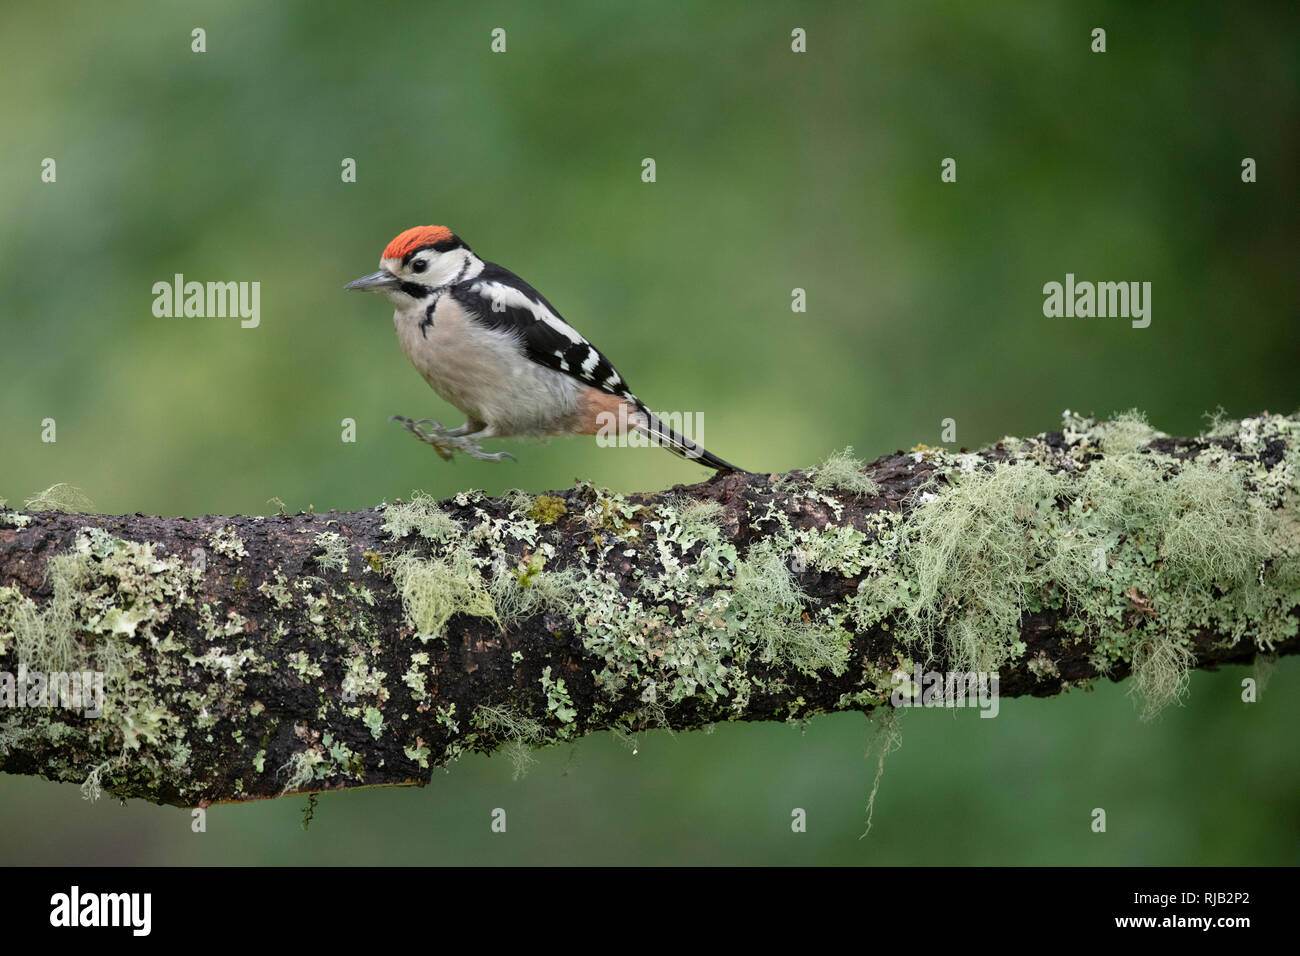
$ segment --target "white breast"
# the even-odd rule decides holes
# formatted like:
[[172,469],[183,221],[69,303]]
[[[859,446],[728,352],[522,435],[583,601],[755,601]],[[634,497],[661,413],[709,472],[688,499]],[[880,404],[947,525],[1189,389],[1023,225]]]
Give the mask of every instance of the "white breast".
[[570,377],[529,360],[517,338],[511,331],[487,329],[472,319],[449,294],[441,296],[434,311],[432,325],[427,324],[424,306],[394,312],[394,322],[401,347],[428,384],[444,399],[475,419],[490,425],[497,436],[557,434],[569,430],[578,413],[577,396],[581,386]]

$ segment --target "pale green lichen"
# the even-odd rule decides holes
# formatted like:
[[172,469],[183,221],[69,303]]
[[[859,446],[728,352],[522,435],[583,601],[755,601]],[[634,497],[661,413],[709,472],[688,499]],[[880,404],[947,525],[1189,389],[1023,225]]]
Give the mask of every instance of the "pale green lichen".
[[[294,752],[277,771],[277,775],[285,777],[286,782],[279,792],[280,796],[297,792],[311,792],[317,781],[331,781],[343,777],[361,783],[365,780],[364,762],[360,756],[329,732],[312,731],[302,724],[296,724],[295,735],[305,743],[304,748]],[[324,788],[317,785],[316,790]]]
[[417,765],[423,769],[429,769],[429,758],[432,752],[430,747],[424,742],[423,738],[417,737],[416,744],[405,746],[403,752],[407,759],[414,761]]
[[1206,420],[1207,426],[1202,433],[1201,438],[1222,438],[1235,436],[1239,429],[1238,423],[1230,417],[1221,404],[1212,411],[1203,412],[1202,417]]
[[459,725],[455,718],[456,708],[454,701],[449,704],[438,706],[435,710],[435,716],[436,722],[445,728],[451,735],[455,735],[459,733]]
[[1140,699],[1143,717],[1148,719],[1155,716],[1166,705],[1179,702],[1187,692],[1190,669],[1195,662],[1195,656],[1186,643],[1151,634],[1140,640],[1132,650],[1133,682],[1131,692]]
[[686,549],[698,542],[704,543],[706,550],[716,550],[722,542],[722,530],[720,522],[723,511],[721,504],[712,500],[689,500],[683,501],[670,500],[660,510],[667,520],[664,525],[665,536]]
[[287,658],[290,668],[298,675],[299,679],[305,682],[311,682],[323,675],[323,671],[319,663],[304,650],[291,653]]
[[552,678],[551,673],[552,669],[549,665],[543,669],[540,682],[547,699],[547,711],[563,724],[572,724],[576,719],[577,714],[562,678]]
[[416,652],[411,655],[411,666],[403,675],[403,681],[411,691],[411,698],[418,701],[425,699],[428,694],[425,672],[420,668],[427,668],[431,662],[428,653],[422,652]]
[[567,614],[579,595],[576,574],[572,569],[556,572],[544,572],[545,557],[539,550],[521,568],[513,572],[505,561],[497,567],[489,586],[491,600],[498,620],[503,628],[508,628],[522,620],[544,611],[551,611]]
[[455,614],[462,613],[498,621],[492,597],[467,551],[457,547],[445,558],[423,558],[411,552],[402,552],[388,559],[387,568],[399,592],[408,622],[422,641],[443,637],[446,623]]
[[[89,797],[99,792],[104,775],[112,773],[116,786],[132,780],[147,781],[163,776],[185,778],[191,748],[185,740],[187,722],[172,709],[179,690],[192,675],[218,670],[222,678],[179,695],[197,712],[212,715],[229,710],[238,692],[244,659],[213,646],[204,658],[186,660],[170,630],[173,616],[180,609],[194,606],[200,573],[178,557],[159,557],[151,543],[120,540],[100,528],[81,528],[71,549],[46,561],[51,597],[42,608],[14,588],[5,588],[0,599],[0,651],[31,672],[99,672],[103,674],[103,717],[72,728],[62,722],[57,711],[25,710],[0,719],[0,747],[11,747],[19,734],[45,734],[53,745],[45,772],[54,779],[84,779]],[[112,763],[90,757],[107,753],[119,755]]]
[[269,599],[278,610],[285,610],[293,605],[293,597],[289,590],[289,584],[287,578],[276,568],[272,577],[264,581],[258,586],[257,591]]
[[810,599],[795,581],[787,556],[768,540],[754,545],[737,567],[728,617],[753,640],[760,661],[784,669],[793,669],[807,675],[824,670],[834,675],[842,674],[845,669],[852,635],[821,613],[810,615],[804,611]]
[[589,529],[613,531],[617,534],[626,534],[630,537],[636,537],[635,529],[629,529],[630,524],[640,510],[642,506],[630,503],[625,496],[611,492],[585,481],[579,481],[576,486],[580,494],[589,502],[580,515],[582,521]]
[[321,776],[329,776],[339,772],[343,772],[360,780],[364,780],[364,770],[362,758],[342,741],[336,739],[331,733],[323,733],[321,743],[329,757],[331,764],[329,772]]
[[1183,469],[1166,483],[1159,498],[1165,512],[1158,527],[1165,534],[1160,553],[1169,572],[1186,584],[1203,592],[1217,586],[1241,589],[1259,575],[1265,562],[1269,560],[1275,537],[1275,517],[1244,486],[1242,476],[1220,467],[1207,467],[1194,464]]
[[[219,759],[211,748],[219,722],[230,722],[229,738],[239,744],[260,744],[258,762],[264,766],[266,747],[274,734],[275,717],[267,727],[265,705],[244,699],[248,679],[268,677],[278,665],[262,652],[302,624],[293,592],[300,592],[307,606],[303,638],[354,648],[369,614],[359,589],[351,588],[348,594],[315,592],[320,579],[304,578],[289,585],[277,568],[261,590],[273,611],[257,625],[232,609],[203,596],[203,564],[160,553],[154,544],[119,539],[101,528],[81,528],[69,550],[50,556],[45,565],[50,596],[41,607],[14,587],[0,588],[0,656],[10,658],[0,670],[22,665],[30,671],[103,672],[103,718],[65,724],[59,711],[29,709],[0,716],[0,753],[20,744],[43,755],[42,772],[51,778],[84,780],[89,797],[110,786],[115,793],[152,795],[167,786],[172,799],[203,791],[221,771],[221,764],[196,764],[199,747],[206,762]],[[291,650],[281,662],[300,680],[315,687],[323,678],[322,658],[304,648]],[[354,755],[343,760],[309,757],[315,778],[360,777],[360,764]],[[194,641],[182,644],[174,632],[177,616],[197,631]],[[317,717],[327,724],[334,702],[323,697]],[[227,529],[212,536],[239,552]],[[304,785],[301,761],[292,774],[292,788]],[[303,737],[309,749],[320,745],[319,735]],[[340,743],[326,744],[333,754],[342,754]],[[244,794],[243,786],[232,783],[234,794]],[[102,754],[119,755],[106,763]]]
[[[1133,666],[1134,686],[1148,716],[1181,695],[1193,656],[1187,642],[1191,634],[1208,629],[1238,641],[1249,634],[1265,651],[1296,632],[1290,613],[1300,582],[1300,547],[1288,527],[1300,426],[1293,420],[1271,415],[1237,424],[1235,438],[1259,452],[1268,440],[1280,439],[1288,450],[1286,461],[1244,464],[1217,445],[1193,457],[1177,457],[1149,447],[1159,437],[1137,413],[1128,413],[1101,425],[1067,412],[1063,432],[1070,446],[1057,452],[1040,442],[1004,442],[1013,455],[983,468],[968,469],[938,450],[927,453],[948,485],[924,494],[898,530],[896,564],[872,569],[847,605],[857,627],[869,627],[901,612],[902,637],[932,657],[941,650],[953,669],[994,671],[1021,657],[1020,623],[1025,613],[1049,607],[1064,613],[1067,629],[1094,642],[1099,671],[1121,661]],[[1287,475],[1286,488],[1272,477],[1278,471]],[[1043,675],[1055,663],[1037,662]],[[1108,457],[1090,458],[1104,447]]]
[[343,536],[336,532],[324,532],[316,535],[314,539],[315,546],[322,551],[314,559],[316,564],[323,570],[334,570],[346,573],[348,569],[348,545]]
[[361,697],[374,698],[380,705],[388,700],[389,695],[384,682],[387,676],[387,672],[370,667],[370,663],[361,648],[354,646],[346,662],[346,666],[342,687],[346,703],[352,703]]
[[[677,721],[675,709],[703,704],[714,716],[744,717],[753,695],[784,693],[799,675],[852,675],[834,705],[809,695],[786,702],[786,716],[799,721],[831,706],[870,708],[887,702],[893,672],[939,658],[954,669],[993,670],[1022,661],[1024,615],[1050,609],[1102,673],[1127,666],[1147,714],[1182,694],[1192,656],[1190,634],[1217,633],[1267,650],[1296,631],[1290,612],[1300,593],[1300,523],[1295,478],[1300,461],[1300,422],[1274,415],[1236,423],[1193,457],[1175,450],[1136,415],[1103,424],[1068,415],[1060,438],[1009,439],[984,454],[914,449],[910,463],[930,480],[904,510],[853,515],[854,526],[839,522],[850,485],[809,482],[788,494],[720,503],[680,497],[642,505],[581,482],[565,504],[579,542],[562,555],[536,499],[515,495],[506,512],[476,491],[455,496],[456,518],[422,495],[386,508],[384,531],[399,542],[396,553],[367,555],[362,573],[391,574],[411,628],[425,641],[440,637],[458,612],[506,627],[543,613],[547,629],[596,657],[595,673],[560,676],[552,663],[520,698],[477,710],[463,733],[450,700],[435,701],[431,655],[414,642],[392,685],[372,664],[382,644],[366,617],[375,600],[368,590],[305,576],[289,583],[277,568],[257,587],[272,615],[258,626],[214,602],[194,602],[197,572],[98,530],[80,534],[74,551],[49,560],[53,597],[39,608],[15,588],[0,589],[0,649],[81,663],[91,652],[114,666],[117,715],[108,735],[70,753],[126,754],[130,759],[109,765],[69,756],[59,778],[112,777],[114,787],[189,767],[190,743],[179,738],[177,720],[210,736],[251,673],[268,666],[259,643],[304,639],[328,645],[344,675],[341,701],[323,698],[310,723],[323,728],[342,715],[376,736],[400,734],[427,710],[436,735],[427,742],[413,732],[395,742],[414,766],[444,764],[466,750],[505,745],[515,756],[604,721],[620,734]],[[299,753],[281,768],[290,790],[362,775],[357,755],[303,723]],[[159,683],[135,678],[143,637],[171,647],[168,612],[181,607],[195,614],[205,642],[185,655],[166,650]],[[849,653],[854,633],[889,629],[896,643],[883,660]],[[297,678],[316,686],[320,658],[295,646],[278,659]],[[1052,653],[1037,645],[1023,665],[1044,681],[1061,679]],[[178,695],[191,713],[177,714],[167,688],[190,668],[211,679]],[[229,733],[266,753],[272,731],[237,724]],[[33,729],[0,723],[0,747],[12,747]],[[845,599],[817,602],[807,591],[830,595],[825,576],[838,577]],[[328,566],[335,539],[327,532],[314,539]],[[160,580],[185,587],[183,598],[162,600]],[[733,537],[738,519],[750,544],[740,551]],[[79,733],[50,726],[38,731],[49,737]]]
[[[556,547],[537,543],[538,525],[533,518],[520,515],[513,519],[493,518],[478,510],[478,522],[468,526],[440,511],[432,500],[417,495],[419,519],[406,513],[392,531],[416,530],[442,546],[439,553],[427,558],[410,551],[390,555],[383,567],[396,583],[408,620],[423,641],[440,636],[451,616],[461,613],[492,620],[504,629],[526,617],[545,610],[565,611],[578,596],[573,571],[554,572],[542,571]],[[536,547],[521,560],[510,557],[505,547],[512,541]],[[475,505],[480,498],[462,492],[463,506]]]
[[460,533],[461,525],[457,520],[443,511],[432,497],[423,492],[414,492],[410,502],[384,505],[385,520],[381,530],[395,538],[404,538],[413,533],[430,542],[439,543],[452,539]]
[[244,542],[238,535],[232,524],[227,524],[211,534],[208,539],[212,547],[217,553],[236,562],[248,554]]
[[1051,660],[1041,649],[1035,656],[1028,661],[1027,668],[1034,676],[1040,680],[1060,677],[1059,669],[1055,661]]
[[533,505],[534,500],[533,496],[521,489],[516,488],[508,491],[504,497],[512,513],[527,515]]
[[286,783],[280,792],[280,796],[301,791],[316,779],[316,768],[326,760],[324,753],[317,749],[309,749],[294,752],[288,760],[278,769],[277,774],[285,776]]
[[871,715],[875,730],[868,753],[875,751],[877,758],[877,766],[866,804],[866,826],[861,838],[865,838],[871,830],[875,802],[883,775],[886,760],[889,754],[899,749],[902,743],[901,726],[901,719],[898,711],[893,708],[880,708]]
[[12,511],[5,511],[0,506],[0,527],[7,525],[15,528],[21,530],[29,526],[34,518],[30,515]]
[[[273,660],[263,650],[289,637],[337,648],[348,673],[377,706],[387,698],[382,674],[366,670],[363,659],[380,651],[370,615],[375,602],[368,590],[349,583],[345,592],[330,590],[319,578],[303,577],[290,583],[276,567],[258,589],[269,607],[256,623],[204,594],[204,563],[162,553],[154,543],[123,540],[98,527],[79,530],[71,547],[45,560],[49,597],[40,605],[15,587],[0,587],[0,670],[95,672],[103,673],[103,712],[100,719],[64,719],[62,710],[30,708],[0,712],[0,756],[20,746],[41,761],[41,772],[52,779],[83,781],[88,797],[105,788],[124,795],[167,793],[170,801],[205,792],[223,769],[213,745],[220,722],[233,724],[224,731],[236,744],[253,745],[262,767],[278,721],[261,702],[244,699],[249,679],[266,679],[281,665],[310,687],[322,684],[325,660],[307,644]],[[305,730],[301,738],[310,754],[292,768],[291,788],[305,785],[304,768],[316,779],[361,778],[361,761],[336,740],[322,742],[319,733]],[[361,708],[322,694],[316,718],[326,726],[339,715],[362,720]],[[230,526],[216,529],[207,539],[236,560],[244,549]],[[177,616],[195,637],[184,643],[176,637]],[[246,794],[247,775],[241,775],[232,792]],[[230,584],[239,591],[240,574]]]
[[519,780],[536,761],[531,752],[532,748],[543,744],[547,739],[547,733],[543,725],[526,714],[507,705],[481,705],[475,709],[471,722],[477,728],[491,737],[504,741],[502,751],[512,765],[514,778]]
[[363,722],[373,737],[377,740],[382,736],[384,721],[382,714],[376,707],[366,707],[363,713]]
[[842,492],[858,496],[874,496],[880,493],[876,482],[865,472],[865,465],[853,455],[852,445],[842,450],[834,452],[819,466],[811,470],[811,487],[816,491],[824,493]]
[[1148,424],[1145,414],[1135,408],[1112,416],[1110,420],[1098,424],[1095,428],[1098,445],[1107,456],[1119,456],[1135,454],[1155,439],[1164,436]]
[[55,511],[67,513],[87,513],[92,507],[92,502],[81,489],[66,483],[57,483],[42,491],[24,500],[24,509],[30,511]]
[[[773,513],[779,528],[740,557],[733,542],[721,530],[722,509],[717,503],[670,499],[660,503],[643,523],[654,534],[650,548],[627,545],[640,539],[605,541],[594,535],[598,549],[585,551],[579,585],[583,597],[574,607],[573,622],[587,650],[604,663],[596,675],[597,688],[611,703],[635,687],[643,704],[630,726],[666,722],[666,710],[698,695],[710,701],[728,699],[733,714],[743,714],[753,688],[776,692],[784,686],[786,673],[825,671],[843,674],[851,635],[842,627],[835,609],[812,607],[793,575],[804,560],[795,545],[808,551],[806,570],[825,557],[857,565],[843,554],[841,528],[828,533],[810,529],[792,530],[782,513]],[[605,563],[615,557],[632,560],[640,597],[629,599]],[[597,715],[607,705],[597,701]]]
[[920,506],[909,516],[900,558],[906,569],[902,575],[916,587],[905,608],[928,652],[938,635],[944,638],[955,670],[994,671],[1024,650],[1018,626],[1029,591],[1045,584],[1050,576],[1045,560],[1050,538],[1032,532],[1038,525],[1049,522],[1057,484],[1045,469],[1029,464],[1018,465],[998,464],[990,471],[965,476],[934,501]]
[[123,762],[120,758],[116,760],[105,760],[91,767],[80,787],[82,798],[91,802],[97,801],[102,795],[102,777],[104,773],[109,771],[116,764],[120,766]]

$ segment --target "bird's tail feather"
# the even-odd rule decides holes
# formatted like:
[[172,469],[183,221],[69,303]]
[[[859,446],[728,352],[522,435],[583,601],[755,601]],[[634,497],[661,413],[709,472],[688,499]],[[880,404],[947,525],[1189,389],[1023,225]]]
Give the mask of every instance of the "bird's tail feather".
[[675,431],[656,416],[643,404],[638,402],[637,406],[646,418],[645,422],[633,421],[634,427],[649,438],[654,444],[660,445],[679,457],[691,461],[695,461],[721,472],[744,472],[744,470],[716,456],[699,444]]

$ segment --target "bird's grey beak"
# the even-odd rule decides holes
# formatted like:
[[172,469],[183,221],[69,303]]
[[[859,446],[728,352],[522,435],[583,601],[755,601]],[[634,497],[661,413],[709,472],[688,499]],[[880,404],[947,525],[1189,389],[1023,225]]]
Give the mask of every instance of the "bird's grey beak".
[[381,269],[375,273],[359,278],[348,283],[344,286],[345,290],[381,292],[396,288],[400,285],[400,280],[386,269]]

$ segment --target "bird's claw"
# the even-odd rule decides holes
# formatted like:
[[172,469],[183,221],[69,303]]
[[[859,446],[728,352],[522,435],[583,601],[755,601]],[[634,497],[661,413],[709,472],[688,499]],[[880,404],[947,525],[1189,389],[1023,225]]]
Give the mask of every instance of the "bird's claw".
[[475,443],[463,438],[456,438],[449,440],[455,448],[476,459],[488,461],[516,460],[515,456],[511,453],[504,451],[492,453],[487,452]]
[[[440,423],[432,419],[415,420],[395,415],[389,420],[398,422],[424,443],[431,445],[439,456],[446,461],[452,461],[454,451],[459,451],[475,459],[488,461],[515,460],[515,455],[505,451],[493,453],[487,452],[471,439],[449,433]],[[425,425],[431,426],[427,429],[421,428]]]
[[[452,461],[452,450],[445,445],[445,430],[440,423],[432,419],[426,419],[418,421],[399,415],[394,415],[388,420],[397,422],[401,424],[421,441],[432,446],[438,455],[445,461]],[[433,426],[427,433],[421,426],[426,424]]]

